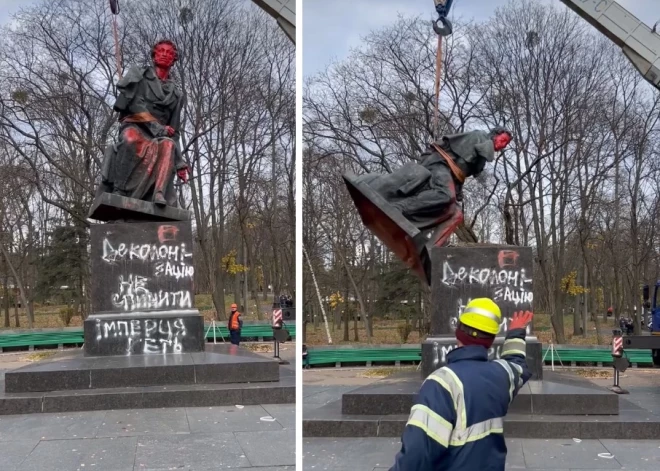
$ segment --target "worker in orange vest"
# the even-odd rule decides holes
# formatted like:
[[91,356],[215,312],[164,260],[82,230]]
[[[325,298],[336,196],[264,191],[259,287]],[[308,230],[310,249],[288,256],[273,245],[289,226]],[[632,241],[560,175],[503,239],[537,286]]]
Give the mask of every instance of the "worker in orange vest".
[[231,311],[228,322],[228,329],[229,331],[231,344],[238,346],[240,344],[241,332],[243,322],[241,318],[237,308],[237,304],[231,304]]

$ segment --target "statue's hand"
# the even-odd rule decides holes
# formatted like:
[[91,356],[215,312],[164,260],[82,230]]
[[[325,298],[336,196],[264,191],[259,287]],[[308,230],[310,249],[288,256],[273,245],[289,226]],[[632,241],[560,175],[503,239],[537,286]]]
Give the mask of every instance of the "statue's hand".
[[175,129],[170,126],[165,126],[165,130],[168,136],[171,137],[175,134]]
[[189,175],[189,167],[187,167],[177,170],[177,174],[180,179],[185,183],[187,183]]

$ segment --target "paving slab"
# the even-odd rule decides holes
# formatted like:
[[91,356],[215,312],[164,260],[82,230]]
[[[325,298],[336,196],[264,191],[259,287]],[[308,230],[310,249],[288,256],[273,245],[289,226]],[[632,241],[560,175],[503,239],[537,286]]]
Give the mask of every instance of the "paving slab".
[[236,468],[249,468],[251,465],[233,433],[225,433],[178,435],[170,435],[139,437],[137,443],[137,451],[135,455],[135,470],[143,470],[174,469],[201,471],[211,471],[219,469]]
[[305,471],[312,470],[316,471],[331,470],[340,470],[369,471],[379,467],[390,467],[394,462],[394,458],[400,447],[400,441],[396,439],[375,438],[319,439],[312,438],[303,440],[303,467]]
[[178,409],[154,409],[124,410],[108,411],[105,416],[99,428],[96,437],[138,436],[143,435],[166,434],[170,435],[179,434],[189,434],[191,430],[188,424],[187,414],[185,409],[182,408]]
[[137,437],[118,437],[113,438],[62,440],[55,440],[41,441],[25,460],[20,465],[16,470],[25,471],[43,471],[86,470],[123,471],[133,469]]
[[271,466],[295,466],[295,430],[281,430],[279,431],[257,432],[238,432],[234,433],[236,438],[252,466],[256,467]]
[[38,444],[40,440],[32,439],[22,440],[0,442],[0,461],[3,470],[8,471],[18,470],[19,466],[35,448]]
[[273,422],[259,422],[270,430],[243,432],[247,428],[237,419],[220,431],[204,431],[188,424],[196,424],[195,417],[209,416],[209,407],[196,408],[125,410],[64,414],[44,414],[9,416],[0,416],[0,471],[161,471],[170,470],[206,471],[228,468],[258,469],[262,471],[283,471],[295,468],[295,428],[283,429],[282,423],[295,424],[295,405],[282,406],[276,405],[268,412],[264,406],[246,406],[247,412],[241,416],[245,420],[258,420],[262,417],[273,416],[278,419]]
[[520,469],[525,469],[526,467],[523,449],[523,440],[517,439],[510,439],[506,438],[505,441],[507,448],[507,468]]
[[29,439],[43,440],[83,438],[95,438],[106,413],[103,411],[95,412],[60,414],[40,414],[0,417],[0,441],[8,441]]
[[627,469],[638,470],[660,470],[660,440],[648,440],[624,441],[613,439],[600,440],[607,450],[614,455],[617,460]]
[[262,406],[270,416],[274,417],[281,424],[284,429],[295,429],[296,421],[296,409],[295,405],[277,404],[267,404]]
[[540,468],[550,463],[558,468],[579,469],[621,469],[623,464],[618,461],[616,455],[613,459],[602,458],[597,455],[611,452],[598,440],[583,440],[578,443],[574,440],[552,439],[545,440],[529,439],[523,442],[523,451],[525,459],[525,463],[528,468]]
[[261,418],[271,415],[261,406],[244,406],[241,410],[235,406],[229,406],[225,407],[193,408],[187,408],[188,421],[191,433],[210,433],[252,431],[264,431],[281,430],[282,426],[278,421],[270,422],[261,420]]
[[[582,440],[578,443],[571,439],[562,440],[508,439],[506,443],[508,448],[506,470],[565,471],[587,470],[592,471],[603,471],[613,469],[632,471],[660,470],[660,440]],[[389,470],[400,447],[399,440],[384,438],[310,438],[303,441],[304,462],[303,469],[307,471],[331,470],[342,471],[352,470],[357,471]],[[615,457],[611,459],[597,457],[599,453],[611,453]]]

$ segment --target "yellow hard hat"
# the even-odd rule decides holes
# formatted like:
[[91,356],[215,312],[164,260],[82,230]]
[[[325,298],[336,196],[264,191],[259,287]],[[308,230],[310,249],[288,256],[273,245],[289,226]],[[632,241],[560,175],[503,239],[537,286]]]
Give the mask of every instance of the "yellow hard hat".
[[489,298],[477,298],[469,302],[459,317],[459,322],[474,329],[490,334],[495,335],[499,332],[501,320],[501,311],[497,304]]

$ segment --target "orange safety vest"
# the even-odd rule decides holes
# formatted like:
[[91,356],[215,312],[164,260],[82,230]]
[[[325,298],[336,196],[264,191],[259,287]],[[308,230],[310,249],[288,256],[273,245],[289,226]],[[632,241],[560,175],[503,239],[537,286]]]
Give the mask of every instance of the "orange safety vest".
[[236,311],[236,312],[230,314],[230,316],[228,324],[229,330],[238,330],[240,329],[240,325],[239,320],[240,312]]

